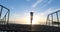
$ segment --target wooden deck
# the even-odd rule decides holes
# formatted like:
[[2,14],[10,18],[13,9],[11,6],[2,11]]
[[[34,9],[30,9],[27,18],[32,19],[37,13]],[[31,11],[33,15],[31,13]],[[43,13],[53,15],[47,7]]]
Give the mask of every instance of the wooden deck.
[[[47,25],[34,25],[31,27],[31,25],[21,25],[21,24],[8,24],[8,25],[0,25],[0,31],[60,31],[60,27],[48,26]],[[32,28],[32,29],[31,29]]]

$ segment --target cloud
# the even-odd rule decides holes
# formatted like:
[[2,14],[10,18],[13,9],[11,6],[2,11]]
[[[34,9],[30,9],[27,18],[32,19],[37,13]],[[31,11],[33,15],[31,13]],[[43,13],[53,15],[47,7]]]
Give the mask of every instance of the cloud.
[[45,11],[40,13],[42,15],[46,15],[47,17],[47,15],[59,10],[60,10],[60,8],[50,8],[46,10]]
[[35,2],[32,6],[32,8],[35,8],[38,4],[42,2],[44,0],[37,0],[37,2]]
[[[46,0],[46,2],[42,2],[42,1],[45,1],[45,0],[37,0],[37,2],[36,2],[32,5],[32,8],[35,8],[39,4],[41,5],[41,2],[46,4],[43,4],[42,8],[49,4],[52,2],[52,0]],[[47,2],[47,3],[46,3]]]
[[[45,10],[49,13],[48,14],[50,14],[59,10],[60,10],[60,8],[51,8],[47,10]],[[46,12],[45,13],[47,14]]]
[[42,6],[42,8],[51,3],[53,0],[48,0],[48,2]]
[[26,0],[28,2],[31,0]]
[[47,18],[47,15],[57,11],[60,10],[60,8],[50,8],[45,11],[40,13],[38,13],[42,16],[44,17],[42,18]]

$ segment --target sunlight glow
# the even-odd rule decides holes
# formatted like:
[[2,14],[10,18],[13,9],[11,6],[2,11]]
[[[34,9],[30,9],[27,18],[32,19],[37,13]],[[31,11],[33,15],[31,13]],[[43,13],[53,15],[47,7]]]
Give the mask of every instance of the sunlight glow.
[[[13,20],[13,18],[10,19],[14,22],[11,23],[23,24],[27,24],[30,25],[31,24],[30,20],[31,22],[30,17],[30,13],[31,11],[28,12],[24,13],[25,14],[23,16],[18,15],[20,14],[16,14],[12,15],[15,16]],[[33,16],[32,25],[39,24],[44,24],[45,19],[43,18],[45,18],[44,14],[38,13],[37,13],[34,11],[31,12],[34,12]]]
[[32,24],[37,24],[39,19],[38,20],[38,15],[34,15],[33,18]]
[[[33,16],[32,24],[34,24],[32,25],[36,24],[39,24],[38,20],[39,21],[40,21],[39,16],[34,13]],[[26,15],[26,18],[27,24],[31,24],[30,22],[31,20],[30,19],[30,15]],[[27,14],[29,14],[28,12]]]

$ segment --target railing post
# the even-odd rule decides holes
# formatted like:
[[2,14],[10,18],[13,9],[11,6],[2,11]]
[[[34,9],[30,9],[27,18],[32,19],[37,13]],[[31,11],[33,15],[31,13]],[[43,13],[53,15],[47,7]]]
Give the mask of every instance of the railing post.
[[9,9],[8,12],[7,24],[9,23],[9,19],[10,11]]
[[46,25],[49,24],[47,23],[49,19],[49,15],[47,16]]
[[59,28],[59,21],[58,12],[56,12],[57,19],[58,25]]
[[1,6],[0,17],[1,18],[2,11],[3,7]]
[[53,14],[51,14],[52,20],[52,27],[53,25]]

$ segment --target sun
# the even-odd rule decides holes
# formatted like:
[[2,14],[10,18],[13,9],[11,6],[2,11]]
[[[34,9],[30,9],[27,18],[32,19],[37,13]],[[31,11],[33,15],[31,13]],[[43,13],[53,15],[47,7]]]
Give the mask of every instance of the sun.
[[39,19],[38,15],[35,15],[34,13],[32,24],[35,25],[33,24],[38,24]]
[[[25,15],[24,18],[26,20],[22,20],[27,24],[31,24],[31,18],[30,11],[24,14]],[[33,12],[33,16],[32,25],[37,24],[39,23],[39,19],[40,20],[38,15],[33,11],[31,12]]]
[[[37,24],[38,24],[39,18],[39,16],[35,14],[33,16],[32,25]],[[28,16],[26,16],[27,24],[31,24],[31,22],[30,15]]]

